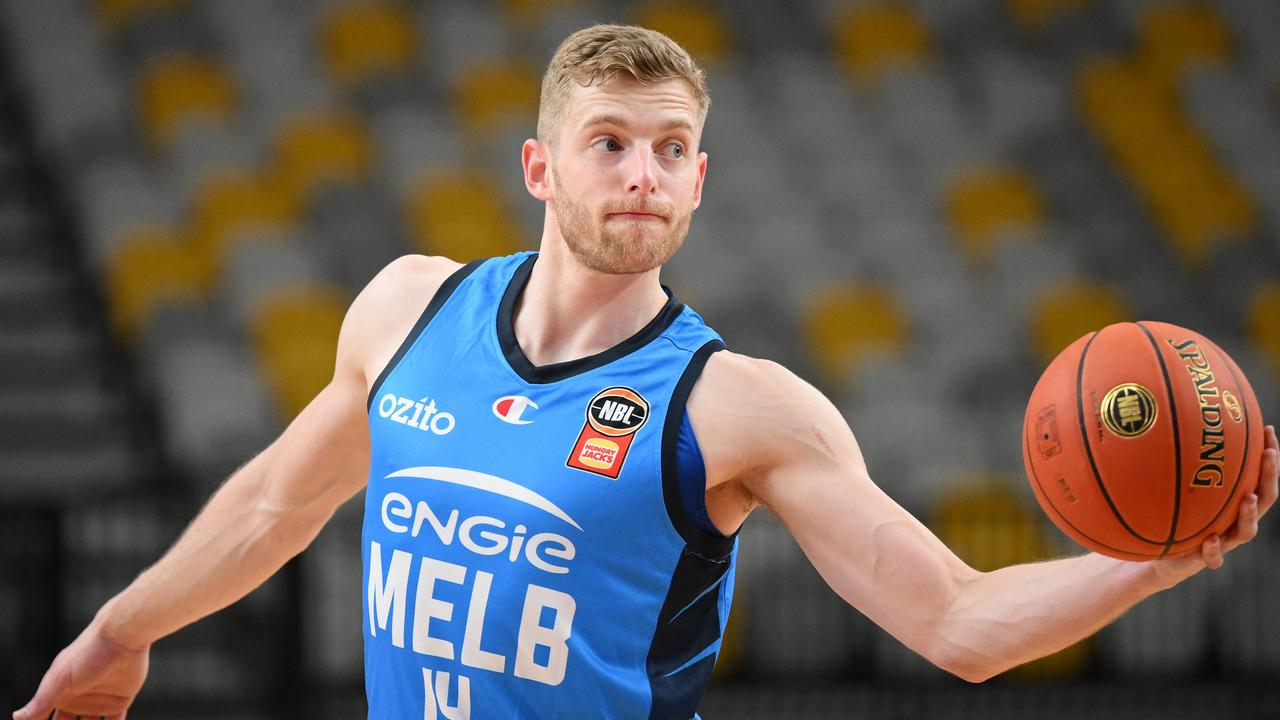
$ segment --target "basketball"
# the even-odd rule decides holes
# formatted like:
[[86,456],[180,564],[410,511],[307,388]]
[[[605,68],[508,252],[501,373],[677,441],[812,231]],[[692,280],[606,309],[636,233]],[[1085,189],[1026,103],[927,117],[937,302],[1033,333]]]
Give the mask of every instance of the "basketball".
[[1264,441],[1261,413],[1249,383],[1237,364],[1211,340],[1193,331],[1161,322],[1116,323],[1076,340],[1049,363],[1030,396],[1023,427],[1023,455],[1030,484],[1045,513],[1066,535],[1090,550],[1122,559],[1147,560],[1195,551],[1209,535],[1224,533],[1235,521],[1241,499],[1256,486]]

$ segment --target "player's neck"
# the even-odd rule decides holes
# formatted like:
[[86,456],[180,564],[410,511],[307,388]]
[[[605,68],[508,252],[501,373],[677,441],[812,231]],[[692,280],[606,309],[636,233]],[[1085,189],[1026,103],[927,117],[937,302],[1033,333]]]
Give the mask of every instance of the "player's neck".
[[564,246],[545,242],[515,309],[513,324],[516,339],[525,355],[534,366],[543,366],[590,356],[611,348],[635,334],[653,319],[667,302],[667,297],[660,286],[657,269],[639,275],[612,275],[591,270],[578,263]]

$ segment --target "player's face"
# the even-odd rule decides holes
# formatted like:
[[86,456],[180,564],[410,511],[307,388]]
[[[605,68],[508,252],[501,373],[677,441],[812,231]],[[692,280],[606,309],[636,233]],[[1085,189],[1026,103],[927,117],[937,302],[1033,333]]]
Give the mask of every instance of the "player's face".
[[551,205],[568,248],[578,260],[591,269],[612,274],[644,273],[665,263],[682,245],[694,210],[699,203],[707,156],[697,151],[701,126],[697,101],[685,81],[674,79],[646,85],[628,77],[617,77],[605,83],[574,90],[550,165],[552,180]]

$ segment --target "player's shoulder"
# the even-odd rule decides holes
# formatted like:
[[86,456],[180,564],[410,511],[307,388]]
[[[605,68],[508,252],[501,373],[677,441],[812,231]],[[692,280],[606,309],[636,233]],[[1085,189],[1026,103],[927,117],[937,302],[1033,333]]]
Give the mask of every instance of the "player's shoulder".
[[773,361],[724,350],[711,355],[694,388],[689,401],[691,416],[722,427],[737,427],[741,436],[773,436],[824,409],[831,404],[817,389],[784,366]]
[[746,399],[764,399],[774,395],[794,393],[809,385],[790,370],[777,362],[726,350],[711,354],[698,382],[710,395],[726,397],[740,397]]
[[813,386],[779,363],[725,350],[711,354],[689,398],[688,411],[709,469],[709,487],[727,480],[753,476],[778,463],[780,459],[801,457],[812,447],[816,428],[847,427],[831,402]]
[[348,308],[339,341],[339,356],[348,355],[351,361],[361,366],[381,360],[384,355],[388,356],[408,332],[446,279],[462,266],[449,258],[411,254],[392,260],[368,282]]

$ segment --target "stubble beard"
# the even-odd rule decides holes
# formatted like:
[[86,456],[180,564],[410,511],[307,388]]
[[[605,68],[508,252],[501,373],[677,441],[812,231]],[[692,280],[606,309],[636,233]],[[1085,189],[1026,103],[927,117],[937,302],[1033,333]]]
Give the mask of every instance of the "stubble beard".
[[632,212],[661,212],[669,220],[660,226],[651,221],[612,221],[606,225],[603,217],[596,219],[587,207],[565,193],[557,173],[553,172],[559,191],[552,203],[560,230],[568,248],[577,260],[590,269],[602,273],[617,275],[640,274],[665,264],[681,247],[689,229],[692,212],[677,216],[670,207],[657,208],[638,202],[626,202],[605,207],[605,213]]

